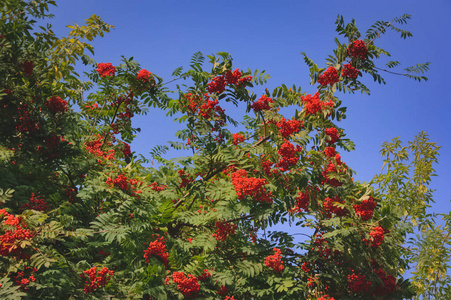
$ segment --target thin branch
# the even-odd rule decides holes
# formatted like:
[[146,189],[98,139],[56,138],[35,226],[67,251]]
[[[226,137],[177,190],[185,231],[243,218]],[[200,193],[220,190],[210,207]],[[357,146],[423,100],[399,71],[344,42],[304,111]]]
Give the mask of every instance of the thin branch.
[[393,20],[389,22],[386,24],[387,25],[383,27],[382,30],[380,30],[376,37],[374,37],[370,42],[369,40],[368,44],[373,43],[376,38],[379,38],[382,33],[384,33],[387,27],[390,26],[393,21]]
[[12,16],[3,18],[4,19],[0,19],[0,21],[5,21],[3,20],[11,19],[21,14],[25,13],[25,11],[21,11],[16,14]]
[[84,146],[86,146],[86,142],[90,140],[92,136],[94,129],[93,129],[99,119],[102,112],[106,105],[107,101],[105,101],[99,111],[96,117],[93,122],[92,127],[88,135],[88,137],[85,141]]
[[187,192],[177,203],[173,205],[174,210],[178,208],[184,201],[187,196],[189,196],[189,192]]
[[64,170],[60,165],[59,167],[60,169],[67,177],[75,190],[79,190],[78,189],[73,181],[72,177],[71,176],[70,171],[69,173]]
[[270,137],[269,135],[264,138],[260,140],[251,147],[256,147],[268,140]]
[[187,210],[190,210],[196,199],[197,198],[193,197],[193,200],[189,206]]
[[404,73],[399,73],[386,70],[388,69],[377,68],[379,67],[374,67],[374,69],[375,69],[386,72],[391,74],[403,76],[407,76],[410,74]]
[[182,79],[184,78],[180,77],[178,78],[176,78],[161,84],[158,86],[163,86],[175,81]]
[[307,237],[311,238],[311,236],[307,234],[301,233],[295,233],[290,235],[303,235]]
[[237,221],[246,219],[254,217],[256,215],[251,214],[249,215],[242,216],[234,219],[233,219],[225,221],[225,223],[231,223]]
[[120,226],[116,226],[116,227],[110,229],[100,230],[102,231],[93,232],[93,234],[101,233],[105,233],[105,232],[119,228],[120,228]]
[[[132,97],[133,93],[130,89],[130,91],[127,95],[117,106],[115,111],[111,122],[110,125],[110,126],[115,123],[114,122],[117,116],[117,114],[121,105],[129,98]],[[108,135],[106,133],[102,144],[101,147],[102,148],[106,141]]]
[[267,136],[267,132],[266,121],[262,113],[261,112],[260,110],[259,113],[262,119],[263,119],[264,129],[264,136]]

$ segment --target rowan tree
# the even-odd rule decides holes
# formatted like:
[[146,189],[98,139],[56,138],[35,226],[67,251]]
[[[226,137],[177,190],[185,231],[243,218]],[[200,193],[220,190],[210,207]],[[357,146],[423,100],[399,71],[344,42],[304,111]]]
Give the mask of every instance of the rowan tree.
[[[406,38],[410,33],[392,24],[405,24],[411,16],[405,15],[390,22],[377,22],[362,36],[354,21],[346,24],[341,16],[337,20],[336,48],[321,67],[303,54],[310,69],[311,86],[307,88],[281,86],[262,94],[254,92],[257,85],[264,86],[269,77],[264,72],[247,70],[233,64],[232,57],[225,52],[205,57],[200,53],[194,54],[187,71],[177,68],[172,76],[187,83],[170,89],[166,81],[132,59],[123,58],[121,65],[93,61],[91,40],[108,32],[112,27],[93,14],[84,26],[72,25],[69,37],[57,38],[49,26],[35,28],[36,19],[45,17],[52,0],[6,0],[2,6],[0,25],[0,142],[1,189],[0,226],[0,296],[4,299],[95,299],[105,297],[125,299],[400,299],[414,296],[414,287],[401,276],[408,263],[403,247],[408,229],[400,226],[399,212],[391,209],[382,192],[353,180],[353,170],[341,159],[340,152],[353,150],[354,146],[338,123],[346,116],[346,109],[335,93],[370,92],[363,82],[363,75],[383,83],[376,60],[388,52],[374,45],[378,37],[392,29]],[[190,150],[193,155],[170,160],[163,157],[169,146],[159,146],[152,151],[153,167],[133,151],[132,142],[139,129],[132,126],[133,116],[146,114],[151,109],[161,109],[185,127],[177,133],[178,141],[168,143],[171,148]],[[307,241],[296,244],[289,233],[274,231],[264,236],[258,234],[277,223],[292,224],[308,235]],[[406,69],[405,76],[421,81],[428,64]],[[236,120],[223,108],[226,102],[247,113],[241,120]],[[74,71],[79,62],[91,68],[86,81]],[[293,107],[293,116],[281,115],[280,108]],[[396,67],[398,62],[390,61],[388,67]]]

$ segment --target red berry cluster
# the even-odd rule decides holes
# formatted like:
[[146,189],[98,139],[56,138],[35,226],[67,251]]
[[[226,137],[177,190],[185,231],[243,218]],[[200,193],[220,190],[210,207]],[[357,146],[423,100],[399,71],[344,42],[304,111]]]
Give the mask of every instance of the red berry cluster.
[[[213,136],[213,140],[217,142],[218,143],[222,143],[224,140],[224,135],[223,137],[222,133],[219,133],[215,136]],[[212,131],[214,131],[217,129],[213,128],[212,127]]]
[[106,257],[110,255],[110,253],[106,251],[105,251],[101,248],[98,253],[98,255]]
[[187,138],[187,140],[186,145],[191,146],[193,141],[194,143],[196,139],[194,136],[192,138],[194,139],[192,140],[189,138]]
[[238,145],[240,143],[244,142],[245,139],[246,138],[239,133],[235,133],[237,134],[233,134],[233,145]]
[[264,185],[268,183],[266,179],[262,179],[258,178],[248,177],[246,171],[241,169],[231,174],[232,184],[234,185],[235,191],[239,199],[242,200],[249,196],[255,200],[253,201],[264,202],[271,204],[273,202],[272,198],[272,194],[264,189]]
[[40,129],[42,127],[41,126],[38,122],[34,120],[30,112],[30,110],[27,103],[23,103],[18,109],[17,112],[17,116],[13,117],[16,119],[16,123],[15,128],[17,131],[21,133],[34,132]]
[[225,296],[227,297],[223,300],[235,300],[237,299],[233,297],[235,296]]
[[317,234],[314,243],[314,247],[311,249],[316,251],[320,257],[327,259],[329,259],[330,258],[332,254],[332,250],[329,248],[327,246],[328,243],[326,239],[322,238],[322,234]]
[[212,276],[208,269],[204,269],[202,275],[198,276],[197,279],[203,281],[204,281],[210,277]]
[[96,266],[84,271],[83,272],[80,276],[83,279],[85,279],[87,274],[89,276],[85,282],[84,292],[86,293],[90,293],[95,291],[96,290],[100,287],[105,287],[108,282],[114,274],[114,271],[110,270],[106,267],[104,267],[99,271],[97,271],[97,266]]
[[300,267],[303,272],[307,273],[311,272],[311,267],[309,262],[308,261],[303,263],[302,263]]
[[235,71],[231,72],[232,71],[227,71],[225,75],[225,81],[227,85],[241,85],[246,82],[250,82],[252,80],[252,76],[247,76],[242,78],[241,75],[242,75],[238,68]]
[[366,221],[372,218],[374,209],[375,209],[377,205],[375,201],[374,201],[372,197],[368,197],[370,198],[366,200],[364,200],[359,204],[352,205],[357,215],[358,216],[364,221]]
[[56,136],[58,135],[50,134],[52,135],[45,137],[44,145],[45,143],[45,148],[42,148],[38,145],[37,150],[42,152],[47,155],[48,158],[55,158],[59,157],[60,154],[56,150],[62,143],[66,143],[70,145],[71,145],[71,143],[61,136]]
[[131,194],[135,196],[138,196],[137,198],[140,199],[138,198],[140,197],[137,195],[142,193],[142,191],[137,189],[143,186],[143,182],[137,179],[129,179],[129,181],[131,188]]
[[394,276],[390,275],[386,275],[385,271],[380,268],[377,268],[374,272],[376,273],[383,283],[383,287],[376,287],[375,291],[374,292],[376,296],[381,297],[388,295],[396,291],[396,280]]
[[339,78],[338,74],[337,69],[331,66],[328,69],[320,75],[318,79],[318,83],[319,83],[323,86],[331,85],[331,86],[336,83],[339,82]]
[[30,210],[43,211],[47,211],[50,207],[44,199],[39,196],[35,196],[35,195],[36,194],[32,193],[31,197],[28,203],[24,203],[21,208],[21,210],[30,209]]
[[236,171],[236,167],[233,163],[232,165],[230,165],[225,169],[221,172],[225,175],[228,176],[232,175],[230,174]]
[[93,103],[92,105],[88,104],[89,105],[85,105],[85,108],[91,110],[98,109],[99,106],[98,103]]
[[27,76],[31,76],[33,72],[33,62],[31,61],[25,61],[21,63],[21,66],[25,75]]
[[16,217],[10,214],[4,209],[0,209],[0,220],[4,218],[3,225],[8,225],[14,227],[14,230],[5,229],[3,234],[0,237],[0,256],[11,257],[16,257],[24,259],[29,259],[30,255],[23,253],[23,248],[19,245],[21,241],[32,239],[34,235],[26,228],[26,224],[22,224],[20,217]]
[[[103,160],[108,160],[115,159],[115,149],[102,150],[103,146],[112,146],[116,139],[114,135],[119,133],[122,129],[127,128],[131,122],[131,119],[134,115],[130,106],[133,100],[133,94],[125,96],[124,95],[114,98],[110,105],[114,109],[115,115],[113,118],[115,122],[110,124],[112,131],[106,133],[102,136],[98,134],[94,136],[92,140],[85,143],[86,149],[91,153],[99,157],[98,161],[100,164],[104,163]],[[130,146],[123,142],[121,146],[118,147],[122,152],[125,158],[131,155]],[[92,107],[89,105],[85,107],[89,108],[98,107],[97,102]]]
[[279,131],[283,138],[285,138],[295,133],[299,132],[302,122],[300,121],[295,120],[291,120],[287,121],[284,117],[281,121],[276,123],[277,128],[278,126]]
[[218,105],[220,101],[216,100],[211,100],[209,94],[205,94],[203,99],[199,96],[189,93],[187,94],[183,95],[187,102],[188,114],[193,115],[197,114],[201,116],[206,119],[214,118],[218,121],[221,121],[224,114],[224,110]]
[[135,115],[134,114],[130,108],[130,104],[132,103],[133,99],[133,94],[130,94],[132,95],[126,97],[124,96],[118,97],[114,99],[111,103],[112,108],[113,107],[117,107],[117,111],[119,111],[119,107],[123,104],[124,104],[125,108],[121,108],[121,112],[117,114],[117,121],[114,123],[110,124],[113,130],[113,134],[118,134],[120,130],[126,127],[131,122],[131,118]]
[[178,290],[187,298],[194,297],[199,290],[200,288],[200,284],[199,284],[197,279],[194,275],[190,274],[188,274],[185,276],[184,272],[175,272],[171,275],[167,276],[166,281],[165,279],[165,284],[170,284],[170,280],[172,276],[172,279],[177,285]]
[[129,179],[124,175],[121,174],[116,177],[112,179],[110,178],[107,179],[106,183],[112,186],[113,186],[117,187],[123,191],[125,191],[129,190]]
[[[149,263],[149,257],[152,255],[159,257],[163,262],[166,267],[167,267],[169,254],[168,253],[166,247],[166,239],[162,236],[157,235],[157,237],[155,241],[149,243],[149,245],[147,249],[143,251],[144,253],[144,257],[147,263]],[[153,233],[152,238],[155,238],[155,235]]]
[[249,76],[241,78],[241,73],[237,68],[234,72],[228,71],[224,74],[219,76],[214,77],[207,87],[207,91],[210,93],[215,93],[219,94],[225,91],[225,86],[228,85],[238,85],[238,86],[246,82],[250,82],[252,80],[252,76]]
[[57,136],[52,134],[46,137],[45,138],[45,145],[49,151],[53,151],[56,147],[63,142],[67,142],[68,141],[61,136]]
[[150,185],[152,190],[155,191],[160,191],[164,190],[167,186],[165,185],[160,185],[159,187],[157,182],[154,182]]
[[320,100],[318,91],[312,97],[309,93],[305,96],[301,96],[301,100],[304,103],[303,108],[307,116],[311,114],[316,115],[318,112],[320,116],[322,112],[322,111],[326,109],[331,109],[334,107],[334,103],[330,100],[326,104],[326,102]]
[[208,84],[207,89],[207,91],[210,93],[215,93],[219,94],[225,91],[226,82],[224,76],[217,76],[212,79],[212,81]]
[[327,157],[331,158],[335,156],[336,155],[336,151],[335,148],[331,147],[325,147],[325,150],[324,148],[323,152]]
[[70,203],[74,203],[76,199],[77,193],[77,191],[73,188],[67,187],[64,192],[65,197],[66,196]]
[[110,63],[99,63],[97,66],[97,72],[100,76],[102,78],[108,76],[115,76],[115,69],[117,68]]
[[123,152],[124,157],[128,157],[132,155],[130,145],[126,143],[123,143],[122,154]]
[[308,186],[307,186],[304,191],[305,192],[299,192],[297,197],[296,198],[296,206],[290,211],[296,212],[300,212],[304,211],[307,212],[310,201],[310,199],[312,199],[316,197],[316,192],[320,191],[319,190],[318,187]]
[[197,112],[197,108],[198,104],[202,101],[200,97],[191,93],[187,93],[189,94],[184,94],[183,96],[187,101],[187,106],[191,114],[195,114]]
[[106,181],[107,184],[111,186],[115,186],[122,190],[122,191],[126,192],[130,191],[132,195],[134,195],[142,193],[142,191],[137,189],[144,184],[140,181],[136,179],[130,179],[126,176],[122,174],[121,174],[116,177],[112,179],[113,178],[108,178]]
[[303,148],[298,145],[294,146],[291,142],[287,141],[285,141],[280,147],[278,151],[279,157],[280,157],[278,162],[275,167],[279,167],[282,172],[286,171],[291,167],[295,165],[296,165],[299,160],[299,153],[303,150],[301,149]]
[[342,76],[345,77],[354,79],[358,77],[359,73],[359,71],[351,64],[353,63],[347,63],[349,64],[344,64],[343,67],[342,72]]
[[193,181],[191,177],[189,175],[185,174],[185,171],[183,170],[179,170],[178,173],[180,177],[181,181],[182,180],[179,186],[179,188],[181,188],[186,187],[189,183]]
[[333,196],[332,198],[326,197],[323,203],[324,210],[326,214],[327,217],[330,218],[332,213],[338,216],[344,216],[347,214],[347,210],[343,208],[336,206],[336,203],[344,203],[344,201],[339,199],[337,196]]
[[262,159],[262,165],[264,173],[268,176],[270,176],[272,175],[271,168],[273,165],[273,163],[269,160],[269,156],[263,156]]
[[144,82],[149,82],[154,81],[153,77],[151,75],[153,74],[145,69],[141,69],[143,70],[140,70],[137,76],[137,80]]
[[217,100],[211,100],[207,97],[201,106],[200,105],[199,111],[199,115],[206,119],[210,119],[214,114],[215,118],[220,116],[213,113],[215,112],[224,113],[224,111],[219,105],[218,107],[219,101]]
[[364,41],[362,40],[355,40],[352,44],[348,46],[348,55],[359,59],[364,60],[367,58],[367,53],[368,51]]
[[[38,270],[35,268],[31,269],[33,268],[27,266],[23,271],[18,272],[14,275],[13,276],[15,280],[15,285],[20,287],[21,290],[27,290],[27,286],[32,282],[35,282],[36,278],[35,278],[33,273],[36,273]],[[27,273],[29,274],[29,276],[24,274]]]
[[[102,148],[105,138],[98,134],[94,136],[95,138],[93,141],[87,142],[85,147],[90,153],[94,154],[99,157],[106,160],[115,159],[115,151],[114,149],[110,149],[107,151],[102,150]],[[113,144],[110,142],[105,143],[109,146]],[[98,161],[101,162],[101,160]]]
[[371,246],[374,248],[378,248],[381,245],[385,235],[385,229],[380,226],[378,226],[373,228],[370,234],[372,238]]
[[280,249],[274,248],[273,247],[274,254],[267,257],[266,256],[265,262],[264,262],[267,267],[271,268],[277,273],[281,272],[284,268],[284,267],[283,263],[281,259],[282,257]]
[[64,100],[57,96],[52,96],[52,97],[46,100],[45,105],[53,114],[59,113],[59,112],[63,113],[69,111],[68,102]]
[[272,99],[264,95],[263,95],[259,98],[260,99],[252,104],[251,103],[251,108],[256,112],[258,112],[264,110],[269,110],[271,109],[270,104],[274,102]]
[[341,159],[340,155],[338,153],[333,157],[329,158],[327,165],[326,163],[326,169],[321,173],[323,178],[322,183],[326,183],[336,187],[340,186],[344,183],[342,183],[337,179],[329,175],[331,174],[335,174],[342,173],[346,172],[347,169]]
[[371,287],[371,282],[367,281],[365,276],[361,274],[357,274],[353,273],[354,274],[348,275],[348,285],[350,290],[356,293],[358,293],[362,292],[367,293],[370,291]]
[[328,137],[326,140],[327,143],[332,144],[333,144],[337,141],[339,137],[339,133],[337,129],[338,128],[333,127],[325,129],[325,132]]
[[309,277],[308,279],[307,277],[308,287],[310,287],[311,288],[316,287],[317,284],[316,283],[317,279],[313,277]]
[[256,243],[257,239],[257,235],[256,233],[258,230],[258,228],[254,228],[253,230],[249,231],[248,237],[250,241],[251,239],[252,243]]
[[222,221],[217,221],[215,225],[216,229],[216,231],[212,236],[218,241],[226,241],[227,237],[234,234],[238,226],[230,222]]
[[215,292],[218,294],[222,296],[223,296],[227,295],[228,291],[227,287],[222,285],[221,283],[220,289],[217,291]]

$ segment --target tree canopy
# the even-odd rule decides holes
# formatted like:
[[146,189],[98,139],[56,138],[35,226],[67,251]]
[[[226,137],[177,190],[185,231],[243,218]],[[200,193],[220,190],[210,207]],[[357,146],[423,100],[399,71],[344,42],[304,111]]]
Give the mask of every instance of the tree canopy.
[[[49,17],[48,10],[53,0],[5,0],[0,19],[0,209],[0,297],[7,299],[194,299],[400,299],[417,296],[435,287],[435,295],[446,295],[450,277],[446,275],[449,251],[450,216],[444,216],[445,225],[437,226],[425,209],[432,200],[432,191],[428,188],[440,148],[422,132],[405,148],[397,138],[382,147],[386,168],[368,184],[355,181],[353,169],[342,160],[340,152],[354,150],[354,145],[338,122],[346,117],[346,108],[336,94],[370,93],[361,76],[367,73],[375,82],[384,83],[383,69],[376,67],[375,60],[390,53],[376,46],[377,38],[391,30],[405,38],[412,35],[402,28],[410,16],[404,15],[391,21],[379,21],[362,34],[353,20],[347,24],[340,15],[336,21],[337,30],[336,47],[323,65],[316,64],[304,52],[303,57],[310,70],[311,84],[318,89],[313,95],[303,92],[299,86],[281,86],[259,95],[252,90],[256,86],[264,87],[269,77],[264,71],[244,69],[234,64],[230,54],[223,52],[206,56],[199,52],[194,54],[186,71],[181,67],[174,70],[172,79],[162,79],[131,58],[123,58],[121,65],[94,61],[91,40],[109,32],[113,27],[94,14],[82,26],[75,24],[67,37],[56,37],[49,25],[36,28],[36,20]],[[140,129],[133,126],[132,117],[149,113],[158,108],[185,127],[176,134],[177,140],[154,148],[148,158],[133,152],[131,145]],[[405,69],[401,75],[420,81],[427,80],[423,73],[429,68],[427,63]],[[292,233],[270,229],[275,224],[288,224],[306,236],[304,241],[295,244]],[[174,159],[164,158],[169,148],[191,151],[191,155]],[[422,231],[413,248],[406,247],[406,237],[415,227]],[[402,277],[411,262],[419,263],[411,281]],[[77,62],[92,68],[83,78],[76,71]],[[235,120],[228,112],[229,107],[244,112],[241,120]],[[396,68],[399,63],[391,60],[385,68]],[[426,258],[428,247],[433,247],[433,258]],[[282,114],[287,107],[293,108],[294,115]]]

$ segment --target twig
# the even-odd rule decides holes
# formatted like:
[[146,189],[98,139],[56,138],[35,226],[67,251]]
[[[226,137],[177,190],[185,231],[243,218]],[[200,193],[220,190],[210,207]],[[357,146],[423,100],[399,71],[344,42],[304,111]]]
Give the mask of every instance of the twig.
[[374,37],[370,42],[369,40],[368,44],[373,43],[375,39],[380,37],[381,34],[385,32],[386,28],[389,27],[394,20],[393,20],[389,22],[381,29],[383,30],[380,30],[376,37]]
[[117,226],[115,227],[110,229],[100,230],[102,231],[93,232],[93,234],[102,233],[112,230],[119,228],[121,226]]
[[254,217],[254,215],[252,214],[248,215],[247,215],[233,219],[225,221],[225,223],[229,223],[237,221],[246,219]]
[[164,83],[163,83],[158,86],[163,86],[175,81],[182,79],[182,77],[178,77],[180,78],[176,78]]
[[187,192],[177,203],[173,205],[174,210],[178,208],[184,201],[187,196],[189,196],[189,192]]
[[374,69],[375,69],[386,72],[391,74],[403,76],[407,76],[410,74],[404,73],[399,73],[386,70],[388,69],[377,68],[379,67],[374,67]]
[[262,113],[261,112],[260,110],[259,113],[262,119],[263,119],[264,129],[264,136],[267,136],[267,134],[266,121]]
[[75,190],[79,190],[78,189],[74,182],[73,181],[72,177],[71,176],[70,171],[68,174],[60,165],[59,167],[60,169],[63,173],[64,174],[67,176],[70,182]]
[[10,17],[6,17],[2,19],[0,19],[0,21],[3,21],[8,19],[12,19],[12,18],[17,16],[23,13],[25,13],[25,11],[21,11],[16,14]]
[[[97,115],[93,122],[92,127],[94,127],[99,119],[102,112],[106,105],[107,101],[105,101],[100,109],[100,110]],[[90,140],[93,133],[93,128],[89,131],[88,137],[85,141],[84,146],[86,146],[86,142]]]
[[269,135],[264,138],[260,140],[251,147],[256,147],[268,140],[270,137]]

